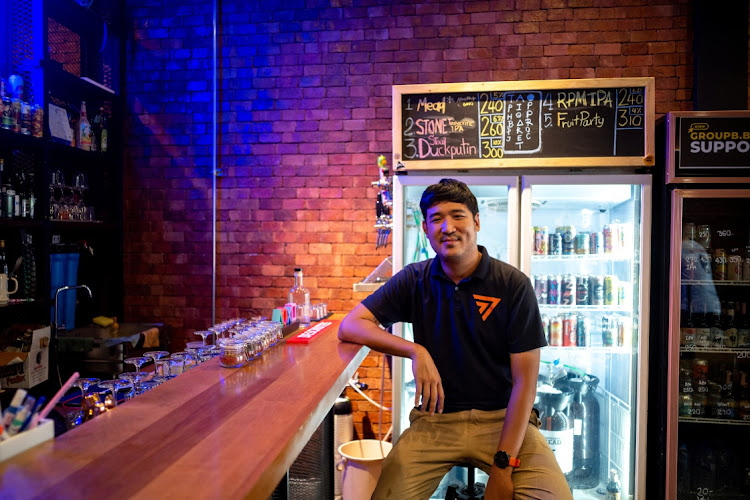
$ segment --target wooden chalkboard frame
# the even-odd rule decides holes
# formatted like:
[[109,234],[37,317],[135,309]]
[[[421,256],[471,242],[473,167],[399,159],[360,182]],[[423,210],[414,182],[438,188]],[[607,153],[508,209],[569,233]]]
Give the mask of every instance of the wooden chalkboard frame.
[[[650,77],[640,78],[617,78],[483,82],[401,85],[393,86],[392,106],[393,118],[393,164],[398,171],[415,170],[472,169],[490,169],[576,167],[646,167],[653,166],[655,162],[654,78]],[[524,92],[560,90],[616,89],[619,88],[642,88],[644,95],[643,153],[636,156],[580,156],[509,158],[468,158],[460,159],[414,160],[403,159],[402,143],[403,133],[403,97],[413,95],[462,93],[467,92]]]

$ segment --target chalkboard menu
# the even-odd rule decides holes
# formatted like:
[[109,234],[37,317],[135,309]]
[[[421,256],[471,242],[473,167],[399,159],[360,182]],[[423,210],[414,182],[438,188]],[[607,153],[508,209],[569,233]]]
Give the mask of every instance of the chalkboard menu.
[[525,165],[553,166],[579,164],[583,166],[648,165],[653,164],[653,78],[624,79],[571,80],[394,86],[394,160],[402,162],[405,168],[422,168],[423,163],[430,163],[430,167],[462,168]]

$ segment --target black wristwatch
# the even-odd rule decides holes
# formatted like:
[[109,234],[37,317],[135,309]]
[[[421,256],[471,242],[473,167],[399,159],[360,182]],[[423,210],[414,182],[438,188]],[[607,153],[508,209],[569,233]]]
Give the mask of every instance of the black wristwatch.
[[499,468],[503,469],[509,466],[516,468],[520,466],[520,459],[510,456],[510,454],[502,450],[500,450],[495,454],[494,459],[494,464]]

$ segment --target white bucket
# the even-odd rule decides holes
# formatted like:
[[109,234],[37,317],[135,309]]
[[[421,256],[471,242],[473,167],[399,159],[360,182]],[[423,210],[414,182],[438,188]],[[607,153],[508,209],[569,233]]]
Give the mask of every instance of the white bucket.
[[343,477],[343,500],[370,500],[380,475],[383,461],[392,448],[392,443],[375,440],[357,440],[342,444],[338,449],[340,455],[344,458],[345,466]]

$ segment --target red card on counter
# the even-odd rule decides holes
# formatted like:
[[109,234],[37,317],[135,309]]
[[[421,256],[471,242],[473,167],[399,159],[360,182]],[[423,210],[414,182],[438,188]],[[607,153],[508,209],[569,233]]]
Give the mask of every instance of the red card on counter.
[[286,340],[286,343],[295,344],[306,344],[318,337],[319,337],[322,332],[332,329],[341,322],[338,320],[323,320],[307,328],[300,333]]

